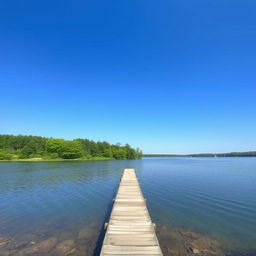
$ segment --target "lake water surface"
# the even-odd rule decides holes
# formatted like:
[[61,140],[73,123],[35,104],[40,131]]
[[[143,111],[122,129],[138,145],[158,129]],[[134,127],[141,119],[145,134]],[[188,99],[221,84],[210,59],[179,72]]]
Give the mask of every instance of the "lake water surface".
[[103,232],[102,227],[111,209],[112,200],[116,193],[118,184],[124,168],[135,168],[140,181],[144,196],[147,200],[149,211],[156,228],[164,255],[256,255],[256,158],[145,158],[141,160],[99,161],[75,162],[0,162],[0,255],[97,255]]

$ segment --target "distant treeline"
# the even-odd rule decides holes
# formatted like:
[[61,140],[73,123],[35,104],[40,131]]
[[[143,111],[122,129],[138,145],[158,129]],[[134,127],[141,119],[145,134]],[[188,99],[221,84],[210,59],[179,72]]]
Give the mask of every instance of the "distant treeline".
[[47,160],[48,159],[90,159],[94,158],[103,159],[134,159],[142,157],[142,150],[132,148],[129,144],[122,146],[119,144],[114,145],[107,142],[95,142],[91,140],[81,138],[72,140],[68,140],[53,138],[48,138],[37,136],[26,136],[20,135],[16,136],[12,135],[0,135],[0,160],[13,160],[17,159],[40,158]]
[[210,153],[192,154],[185,155],[171,154],[144,154],[143,157],[256,157],[256,151],[251,151],[247,152],[239,152],[221,153],[216,154]]

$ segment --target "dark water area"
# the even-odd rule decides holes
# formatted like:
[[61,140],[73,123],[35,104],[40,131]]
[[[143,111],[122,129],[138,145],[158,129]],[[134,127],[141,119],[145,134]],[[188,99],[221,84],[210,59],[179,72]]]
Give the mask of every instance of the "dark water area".
[[0,162],[0,255],[57,255],[97,255],[103,232],[102,228],[110,211],[120,178],[124,168],[135,168],[140,181],[142,190],[152,219],[156,224],[156,230],[164,255],[256,255],[256,158],[180,158],[145,158],[141,160],[100,161],[82,162]]

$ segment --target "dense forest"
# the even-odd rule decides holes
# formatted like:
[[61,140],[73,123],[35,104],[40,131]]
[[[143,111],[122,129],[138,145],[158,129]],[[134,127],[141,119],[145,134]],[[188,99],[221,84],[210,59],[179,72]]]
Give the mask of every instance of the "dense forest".
[[141,150],[132,148],[129,144],[122,146],[119,144],[112,145],[107,142],[95,142],[91,140],[78,138],[73,140],[68,140],[53,138],[48,138],[37,136],[28,136],[20,135],[16,136],[12,135],[0,135],[0,160],[7,160],[30,159],[30,158],[47,160],[54,159],[132,159],[141,158],[142,154]]
[[142,156],[147,157],[256,157],[256,151],[250,151],[246,152],[238,152],[222,153],[212,154],[214,153],[210,153],[192,154],[185,155],[169,154],[145,154]]

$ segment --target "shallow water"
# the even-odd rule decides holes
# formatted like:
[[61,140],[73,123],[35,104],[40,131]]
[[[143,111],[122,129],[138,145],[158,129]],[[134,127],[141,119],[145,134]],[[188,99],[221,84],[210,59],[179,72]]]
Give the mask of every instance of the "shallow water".
[[[0,254],[5,255],[7,251],[13,255],[33,255],[37,253],[41,255],[96,255],[102,232],[102,227],[108,214],[111,209],[112,199],[115,195],[120,177],[124,168],[135,168],[153,220],[157,225],[158,236],[165,255],[189,255],[194,253],[187,248],[196,247],[202,251],[202,255],[220,255],[220,251],[228,255],[256,255],[256,158],[145,158],[141,160],[104,161],[78,162],[34,162],[0,163]],[[34,246],[39,246],[38,252]],[[31,247],[36,251],[31,253]],[[1,246],[1,236],[3,241]],[[46,240],[45,244],[40,244]]]

